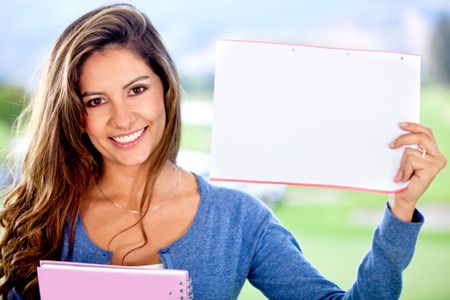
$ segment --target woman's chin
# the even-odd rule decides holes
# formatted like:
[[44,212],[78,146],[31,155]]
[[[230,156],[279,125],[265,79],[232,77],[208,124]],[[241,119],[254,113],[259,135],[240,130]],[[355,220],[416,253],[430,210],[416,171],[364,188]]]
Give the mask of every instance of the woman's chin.
[[150,155],[129,155],[131,156],[123,157],[117,157],[113,159],[105,160],[104,164],[112,164],[116,166],[131,167],[137,167],[146,165],[148,163]]

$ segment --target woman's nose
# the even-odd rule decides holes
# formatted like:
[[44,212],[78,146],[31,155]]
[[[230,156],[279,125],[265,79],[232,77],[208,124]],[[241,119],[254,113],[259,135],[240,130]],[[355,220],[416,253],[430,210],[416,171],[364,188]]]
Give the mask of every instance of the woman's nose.
[[132,111],[128,108],[124,102],[125,101],[116,101],[118,102],[113,102],[112,108],[111,121],[112,125],[119,129],[128,130],[132,129],[133,124],[134,120],[134,115]]

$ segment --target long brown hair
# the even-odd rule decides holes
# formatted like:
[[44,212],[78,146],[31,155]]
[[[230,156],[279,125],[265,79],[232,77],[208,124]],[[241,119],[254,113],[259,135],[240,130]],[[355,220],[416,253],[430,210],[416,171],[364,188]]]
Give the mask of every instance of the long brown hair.
[[[93,146],[83,129],[84,119],[86,112],[80,97],[78,83],[82,66],[89,56],[109,45],[117,45],[131,50],[138,54],[160,78],[164,86],[165,98],[166,124],[161,141],[151,155],[147,181],[141,203],[141,211],[148,210],[148,205],[144,205],[151,197],[156,177],[167,160],[175,161],[179,146],[180,136],[180,92],[178,76],[172,61],[155,29],[145,15],[129,5],[119,4],[99,8],[87,13],[69,25],[57,40],[50,54],[38,89],[22,119],[26,121],[29,144],[22,165],[22,172],[20,180],[6,196],[4,208],[0,213],[0,224],[4,229],[0,243],[0,295],[6,298],[9,291],[14,287],[26,300],[39,298],[36,267],[41,259],[60,259],[60,252],[62,248],[64,226],[70,225],[70,253],[73,249],[74,227],[81,199],[91,184],[99,179],[102,174],[102,159],[100,154]],[[140,222],[145,245],[147,238]]]

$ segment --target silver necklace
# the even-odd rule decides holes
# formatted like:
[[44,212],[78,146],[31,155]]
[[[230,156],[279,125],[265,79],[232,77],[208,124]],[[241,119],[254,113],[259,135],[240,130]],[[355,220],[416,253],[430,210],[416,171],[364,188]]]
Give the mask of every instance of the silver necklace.
[[[173,197],[173,195],[177,192],[179,184],[179,169],[176,165],[174,168],[176,169],[177,174],[177,178],[176,185],[173,191],[162,201],[157,204],[157,205],[150,209],[150,211],[153,211],[160,207],[163,204]],[[135,210],[131,210],[113,201],[108,197],[105,194],[99,185],[96,186],[105,199],[115,206],[119,208],[127,211],[134,214],[140,214],[140,211]]]

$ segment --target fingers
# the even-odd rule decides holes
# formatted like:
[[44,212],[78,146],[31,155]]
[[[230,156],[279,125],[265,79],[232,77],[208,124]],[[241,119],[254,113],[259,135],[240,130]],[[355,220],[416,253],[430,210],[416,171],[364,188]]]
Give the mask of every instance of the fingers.
[[433,179],[437,174],[441,170],[445,167],[446,163],[445,157],[440,153],[436,156],[426,155],[423,158],[422,152],[416,149],[410,148],[405,148],[400,164],[399,169],[394,179],[395,182],[405,182],[412,179],[413,176],[417,177],[417,179],[422,180],[429,181]]
[[446,165],[446,159],[439,150],[433,134],[431,130],[419,124],[407,122],[399,124],[402,129],[408,132],[402,135],[392,142],[390,146],[393,149],[408,145],[417,145],[425,151],[409,147],[405,148],[400,164],[399,169],[394,179],[395,182],[402,182],[409,181],[408,185],[406,189],[396,194],[396,202],[414,208],[420,196],[424,193],[435,177]]
[[419,150],[410,148],[406,148],[403,155],[401,160],[399,169],[394,179],[395,182],[405,182],[411,179],[412,175],[419,175],[419,177],[421,173],[420,171],[424,170],[428,167],[431,162],[432,164],[432,158],[425,156],[425,158],[422,158],[422,154]]
[[431,129],[425,127],[417,123],[405,122],[400,123],[401,128],[410,132],[400,136],[389,145],[393,149],[408,145],[413,145],[415,144],[426,151],[426,153],[420,150],[411,148],[406,148],[401,160],[399,169],[394,179],[397,182],[402,182],[410,180],[413,175],[432,178],[447,164],[445,157],[440,152]]
[[421,149],[426,149],[427,154],[436,155],[440,152],[439,151],[436,144],[433,139],[432,141],[427,134],[421,133],[406,133],[408,134],[401,135],[390,144],[390,147],[394,149],[407,145],[413,145],[417,144]]
[[433,134],[432,130],[421,125],[416,123],[408,122],[400,122],[400,128],[410,132],[400,136],[391,143],[390,146],[393,150],[394,149],[407,145],[418,145],[421,149],[425,149],[428,155],[435,156],[443,165],[444,168],[446,161],[444,157],[440,152]]
[[400,126],[401,129],[408,131],[412,133],[421,133],[427,136],[430,140],[435,141],[434,134],[433,136],[432,130],[419,124],[411,122],[401,122],[399,126]]

